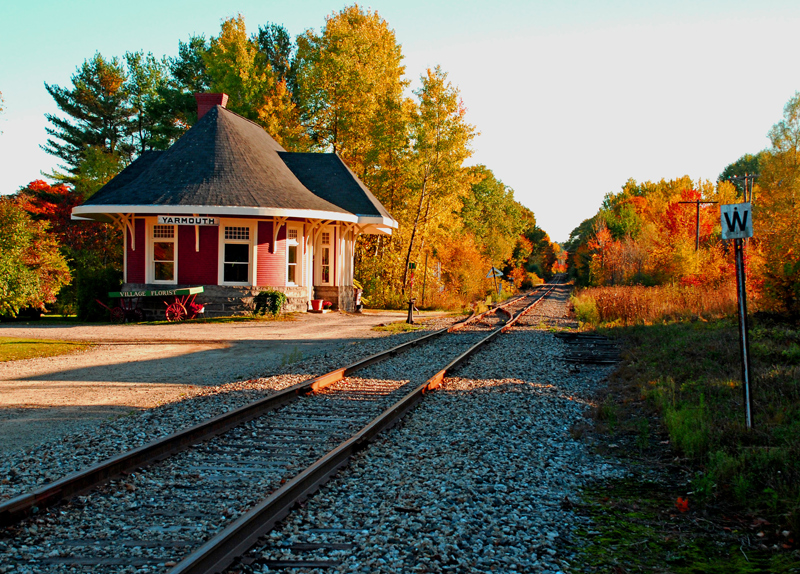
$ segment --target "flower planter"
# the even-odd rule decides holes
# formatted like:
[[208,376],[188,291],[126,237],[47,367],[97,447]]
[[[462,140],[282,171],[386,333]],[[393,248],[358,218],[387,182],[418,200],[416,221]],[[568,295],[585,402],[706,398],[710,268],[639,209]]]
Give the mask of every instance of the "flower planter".
[[311,305],[311,310],[314,311],[318,312],[323,310],[323,300],[321,299],[313,299],[310,301]]

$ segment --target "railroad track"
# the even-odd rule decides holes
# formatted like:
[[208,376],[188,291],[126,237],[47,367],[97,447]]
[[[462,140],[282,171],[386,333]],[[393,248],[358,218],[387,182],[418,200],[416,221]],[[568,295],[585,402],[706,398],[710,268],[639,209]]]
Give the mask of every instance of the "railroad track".
[[[477,349],[514,324],[556,287],[549,284],[526,296],[515,298],[448,330],[443,329],[367,359],[282,391],[265,399],[120,456],[0,505],[0,521],[11,535],[23,534],[33,541],[22,555],[1,557],[25,563],[27,572],[70,572],[101,567],[104,572],[165,571],[176,573],[223,571],[292,509],[347,463],[350,457],[386,428],[397,423],[430,390],[440,385],[444,376]],[[44,509],[66,499],[64,504]]]

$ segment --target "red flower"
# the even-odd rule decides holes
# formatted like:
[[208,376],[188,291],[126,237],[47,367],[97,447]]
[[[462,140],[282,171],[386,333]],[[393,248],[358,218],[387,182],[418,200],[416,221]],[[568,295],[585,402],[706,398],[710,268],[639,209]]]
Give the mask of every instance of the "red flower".
[[688,509],[688,498],[685,499],[681,497],[678,497],[675,505],[678,510],[682,513],[686,512]]

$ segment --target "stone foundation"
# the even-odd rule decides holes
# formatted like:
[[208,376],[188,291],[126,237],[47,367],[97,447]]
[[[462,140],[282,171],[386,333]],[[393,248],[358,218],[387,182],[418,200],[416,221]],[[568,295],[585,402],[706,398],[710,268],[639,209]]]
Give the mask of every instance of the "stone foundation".
[[330,301],[333,305],[333,309],[336,309],[352,313],[355,309],[354,298],[354,291],[352,286],[314,286],[314,299],[320,299]]
[[[250,314],[254,311],[253,298],[260,292],[266,290],[276,290],[287,294],[287,301],[283,308],[284,312],[304,312],[308,310],[309,288],[304,286],[294,287],[271,287],[267,286],[247,287],[223,286],[204,286],[204,292],[197,295],[195,302],[205,306],[204,317],[212,317]],[[174,302],[174,297],[147,297],[141,299],[141,306],[143,310],[145,320],[165,320],[165,311],[168,304]],[[123,291],[148,290],[184,288],[191,286],[178,285],[172,286],[125,283],[122,288]]]

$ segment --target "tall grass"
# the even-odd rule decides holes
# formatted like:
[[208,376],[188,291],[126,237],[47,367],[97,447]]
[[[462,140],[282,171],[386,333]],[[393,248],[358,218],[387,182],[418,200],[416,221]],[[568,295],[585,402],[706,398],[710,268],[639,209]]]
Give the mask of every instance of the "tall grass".
[[736,293],[733,285],[724,285],[719,287],[689,286],[660,286],[650,287],[638,286],[600,287],[583,289],[573,296],[572,303],[576,316],[580,322],[596,326],[601,323],[614,323],[624,325],[647,324],[661,321],[700,318],[708,319],[733,314],[736,310]]
[[606,331],[621,338],[628,357],[612,378],[629,388],[637,387],[644,398],[660,412],[672,446],[697,471],[691,485],[696,496],[727,502],[748,513],[766,518],[793,532],[800,531],[800,354],[794,350],[800,347],[800,331],[796,326],[757,313],[751,319],[752,390],[754,407],[754,429],[745,428],[742,394],[737,321],[733,318],[700,322],[681,322],[613,328]]

